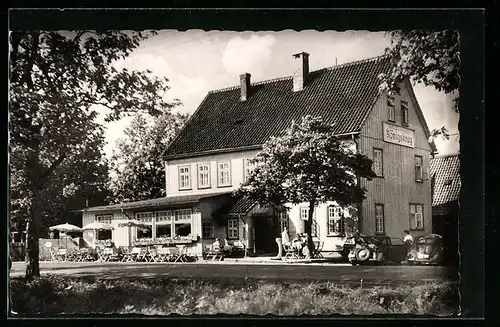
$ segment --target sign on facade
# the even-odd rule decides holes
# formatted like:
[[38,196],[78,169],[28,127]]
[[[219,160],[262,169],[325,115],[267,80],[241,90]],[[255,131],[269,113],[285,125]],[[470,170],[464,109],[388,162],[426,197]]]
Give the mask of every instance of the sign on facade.
[[383,122],[383,134],[384,141],[408,147],[415,148],[415,140],[414,131],[403,127]]

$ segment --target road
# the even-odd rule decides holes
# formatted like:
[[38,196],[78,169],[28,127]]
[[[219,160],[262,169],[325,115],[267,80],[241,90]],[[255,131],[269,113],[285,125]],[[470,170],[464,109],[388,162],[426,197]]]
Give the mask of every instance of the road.
[[[101,278],[111,279],[129,277],[156,278],[160,277],[165,278],[211,279],[226,278],[247,278],[290,280],[316,280],[349,283],[360,283],[362,278],[364,284],[382,284],[431,280],[442,281],[457,281],[456,269],[449,267],[415,266],[354,266],[338,264],[308,265],[284,264],[239,264],[217,263],[83,263],[68,262],[70,263],[41,263],[41,275],[51,274]],[[14,262],[9,276],[14,277],[23,276],[25,271],[25,263]]]

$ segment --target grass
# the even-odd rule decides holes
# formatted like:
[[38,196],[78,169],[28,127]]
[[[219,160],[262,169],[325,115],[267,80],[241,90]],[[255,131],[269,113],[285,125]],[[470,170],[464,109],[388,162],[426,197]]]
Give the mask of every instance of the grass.
[[458,313],[458,291],[456,282],[428,282],[420,281],[412,285],[407,283],[400,285],[372,286],[334,284],[330,282],[302,282],[268,281],[247,279],[241,280],[225,280],[135,279],[106,280],[91,278],[45,276],[28,282],[23,278],[11,278],[11,288],[12,310],[22,315],[30,315],[41,314],[46,315],[69,314],[106,313],[156,315],[166,315],[170,314],[189,315],[237,314],[260,315],[270,314],[283,316],[349,314],[409,314],[447,316]]

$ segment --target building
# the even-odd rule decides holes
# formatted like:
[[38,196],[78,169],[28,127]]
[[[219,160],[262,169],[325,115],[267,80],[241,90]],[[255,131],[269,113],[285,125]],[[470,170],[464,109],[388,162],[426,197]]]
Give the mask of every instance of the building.
[[357,224],[341,218],[345,208],[338,207],[334,201],[317,206],[312,232],[324,242],[324,251],[340,251],[346,234],[358,228],[364,234],[382,234],[401,238],[404,229],[409,229],[414,237],[431,232],[431,189],[428,174],[430,154],[436,151],[434,144],[428,142],[429,130],[409,82],[405,80],[400,86],[400,93],[392,97],[379,90],[379,73],[389,73],[389,59],[383,56],[313,71],[309,71],[309,55],[305,53],[294,54],[295,67],[294,76],[253,83],[250,74],[241,74],[239,86],[209,92],[189,121],[165,152],[165,168],[166,198],[86,209],[83,214],[84,224],[97,220],[115,223],[126,218],[134,218],[152,223],[152,231],[146,235],[137,234],[134,228],[113,230],[112,236],[117,245],[127,245],[136,237],[152,237],[179,235],[193,239],[192,248],[200,255],[204,245],[212,243],[215,237],[241,240],[255,253],[276,252],[275,238],[286,225],[292,238],[304,230],[303,218],[307,217],[307,205],[288,206],[279,210],[260,205],[246,198],[236,199],[230,194],[238,188],[252,169],[247,159],[253,158],[270,136],[276,136],[304,115],[320,116],[328,123],[335,123],[336,133],[357,150],[374,160],[374,170],[379,176],[370,181],[359,181],[367,190],[367,199],[358,205]]
[[[431,159],[430,165],[432,194],[432,232],[443,236],[445,243],[452,254],[458,253],[458,227],[459,201],[461,184],[460,173],[460,160],[458,154],[437,156]],[[455,256],[454,260],[458,259]]]

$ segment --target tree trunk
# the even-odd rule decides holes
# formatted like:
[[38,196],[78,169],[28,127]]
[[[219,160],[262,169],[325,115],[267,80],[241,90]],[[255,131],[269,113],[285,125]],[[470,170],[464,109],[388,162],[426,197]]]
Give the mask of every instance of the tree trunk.
[[305,231],[307,235],[307,246],[308,250],[306,255],[306,259],[311,259],[314,250],[314,246],[312,238],[312,222],[314,214],[315,202],[316,201],[310,201],[309,204],[309,209],[308,218],[305,225]]
[[27,224],[26,237],[26,259],[27,263],[26,268],[26,279],[30,280],[34,277],[40,276],[39,263],[39,229],[40,213],[39,215],[40,192],[35,188],[32,195],[33,197],[28,220]]

